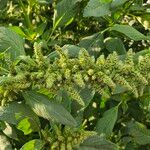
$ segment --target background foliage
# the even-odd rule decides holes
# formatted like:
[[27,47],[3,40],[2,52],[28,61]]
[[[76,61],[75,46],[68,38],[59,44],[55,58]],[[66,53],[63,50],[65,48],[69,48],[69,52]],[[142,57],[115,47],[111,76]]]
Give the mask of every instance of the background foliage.
[[[0,109],[0,149],[9,150],[13,149],[30,150],[45,150],[49,149],[68,150],[75,149],[84,150],[114,150],[118,149],[133,150],[150,150],[150,91],[149,87],[150,81],[150,51],[149,47],[150,43],[150,2],[146,0],[12,0],[0,0],[0,100],[1,104]],[[121,78],[114,79],[114,75],[121,74],[116,67],[122,61],[122,68],[127,64],[128,68]],[[96,80],[101,78],[96,76],[96,70],[98,60],[103,67],[102,68],[107,77],[103,75],[100,82]],[[112,93],[112,84],[110,78],[117,83],[124,84],[125,88],[118,85]],[[84,84],[82,78],[84,73],[88,75],[84,77]],[[74,81],[69,79],[74,75]],[[130,92],[127,91],[127,86]]]

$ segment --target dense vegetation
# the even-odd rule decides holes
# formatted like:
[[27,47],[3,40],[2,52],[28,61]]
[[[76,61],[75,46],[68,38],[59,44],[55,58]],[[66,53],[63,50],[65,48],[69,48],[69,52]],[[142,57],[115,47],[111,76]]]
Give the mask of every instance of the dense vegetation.
[[150,2],[145,0],[0,0],[0,150],[71,150],[73,149],[80,150],[150,150],[150,47]]

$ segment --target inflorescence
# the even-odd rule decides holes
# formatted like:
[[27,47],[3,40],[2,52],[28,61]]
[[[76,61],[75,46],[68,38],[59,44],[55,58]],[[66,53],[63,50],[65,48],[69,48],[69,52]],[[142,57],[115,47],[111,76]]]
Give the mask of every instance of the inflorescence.
[[107,58],[103,55],[96,59],[90,55],[85,49],[80,50],[77,58],[69,58],[68,54],[63,52],[60,48],[57,48],[57,53],[59,54],[59,58],[57,58],[52,62],[45,56],[43,56],[41,49],[41,44],[34,43],[34,48],[35,54],[32,59],[30,56],[21,56],[19,61],[14,65],[12,67],[8,73],[0,76],[0,97],[2,105],[7,101],[11,101],[15,99],[17,94],[22,91],[28,89],[38,89],[45,88],[49,90],[50,92],[55,93],[62,87],[68,92],[73,99],[77,99],[82,103],[81,97],[75,89],[74,87],[77,86],[80,88],[84,88],[87,86],[96,92],[97,92],[108,97],[113,94],[118,86],[125,88],[125,92],[133,93],[135,97],[142,96],[145,89],[149,85],[150,81],[150,53],[143,56],[139,56],[137,61],[134,63],[134,55],[135,55],[132,51],[128,51],[124,59],[122,59],[118,56],[116,52],[109,54]]

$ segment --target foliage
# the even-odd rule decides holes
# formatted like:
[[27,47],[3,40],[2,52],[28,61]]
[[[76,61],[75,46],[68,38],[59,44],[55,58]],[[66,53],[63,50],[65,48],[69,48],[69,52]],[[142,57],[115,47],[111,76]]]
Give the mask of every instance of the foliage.
[[149,2],[144,0],[12,0],[0,0],[0,145],[0,149],[5,150],[17,149],[26,150],[69,150],[73,149],[78,150],[127,150],[140,149],[149,150],[150,144],[150,51],[149,47],[150,41],[149,6]]

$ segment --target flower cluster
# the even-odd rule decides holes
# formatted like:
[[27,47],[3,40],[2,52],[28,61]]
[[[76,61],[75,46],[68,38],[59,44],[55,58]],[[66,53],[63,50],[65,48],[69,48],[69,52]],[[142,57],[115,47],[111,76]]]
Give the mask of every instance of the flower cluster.
[[86,85],[102,95],[108,97],[114,93],[117,87],[122,87],[126,89],[125,92],[133,93],[135,97],[141,96],[143,94],[145,87],[149,86],[150,80],[150,53],[143,56],[139,56],[138,60],[134,60],[134,55],[135,55],[132,51],[128,51],[127,55],[123,58],[119,57],[116,52],[113,53],[106,57],[103,55],[96,59],[94,57],[90,56],[88,52],[84,49],[81,50],[77,58],[69,58],[69,54],[62,52],[61,48],[57,48],[57,53],[59,54],[59,58],[56,58],[53,62],[46,57],[42,55],[41,46],[37,44],[34,45],[35,55],[32,59],[28,56],[22,56],[18,62],[14,65],[8,74],[2,75],[0,77],[0,97],[2,104],[6,101],[13,100],[17,94],[23,90],[30,89],[36,89],[45,88],[53,93],[57,92],[60,87],[64,87],[73,99],[76,99],[82,106],[83,102],[79,94],[74,87],[77,86],[80,88],[85,88]]
[[60,130],[56,130],[55,128],[55,132],[51,133],[50,134],[48,138],[47,138],[49,141],[50,145],[50,149],[53,150],[72,150],[81,143],[87,138],[91,136],[96,135],[96,132],[92,131],[86,131],[82,129],[72,129],[68,127],[65,127],[62,131]]

